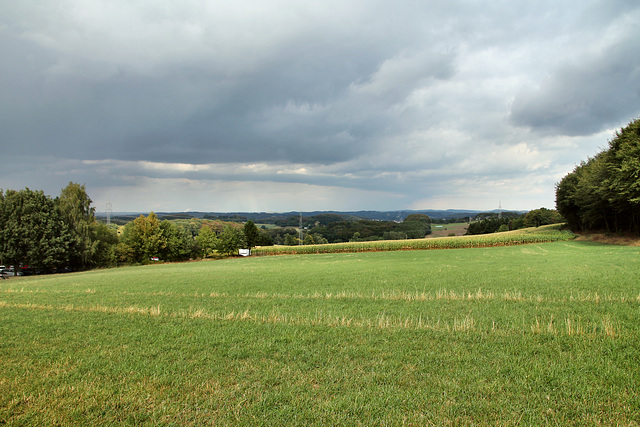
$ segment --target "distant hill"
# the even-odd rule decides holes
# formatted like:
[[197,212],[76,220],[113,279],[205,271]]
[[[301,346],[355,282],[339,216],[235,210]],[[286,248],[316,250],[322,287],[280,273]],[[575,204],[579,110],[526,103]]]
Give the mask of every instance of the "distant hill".
[[[491,211],[447,209],[449,210],[408,210],[386,211],[302,211],[302,217],[308,217],[331,214],[354,219],[364,219],[384,221],[401,221],[409,215],[414,214],[425,214],[435,220],[474,217],[482,213],[499,213],[497,209]],[[299,217],[301,212],[291,211],[282,213],[266,212],[155,212],[160,219],[170,219],[207,218],[242,222],[250,219],[256,222],[271,223],[291,217]],[[147,215],[149,213],[119,212],[113,212],[110,219],[115,223],[125,223],[134,219],[141,214]],[[95,217],[106,218],[106,213],[98,212]],[[502,212],[523,213],[527,211],[503,211]]]

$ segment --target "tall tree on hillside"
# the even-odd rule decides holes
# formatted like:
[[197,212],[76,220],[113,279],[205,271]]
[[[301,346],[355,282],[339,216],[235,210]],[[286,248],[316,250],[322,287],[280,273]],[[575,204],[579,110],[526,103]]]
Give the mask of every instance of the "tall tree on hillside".
[[132,261],[137,262],[149,261],[151,257],[159,256],[161,251],[167,246],[167,240],[164,231],[160,226],[160,221],[155,213],[151,212],[147,217],[141,215],[133,221],[127,224],[123,233],[122,241],[129,247],[133,258]]
[[552,210],[545,208],[542,208],[530,211],[526,215],[524,219],[524,225],[527,227],[538,227],[542,225],[562,223],[564,220],[560,214],[556,210]]
[[57,200],[60,211],[68,225],[71,237],[69,252],[69,262],[72,267],[77,268],[81,268],[89,266],[93,257],[97,254],[99,244],[93,237],[96,231],[96,227],[94,215],[95,209],[91,205],[92,201],[88,195],[84,185],[80,185],[69,181],[69,184],[62,190]]
[[163,220],[160,224],[166,243],[165,247],[158,254],[164,261],[181,261],[190,259],[191,257],[195,255],[195,241],[190,231],[185,227],[173,224],[170,220]]
[[640,228],[640,118],[630,123],[627,127],[616,133],[616,137],[609,143],[608,158],[608,166],[609,178],[607,182],[610,203],[619,216],[628,218],[631,228]]
[[206,258],[212,256],[217,248],[218,243],[218,239],[214,231],[207,225],[203,225],[199,232],[198,236],[196,238],[196,242],[199,248],[200,254],[203,258]]
[[237,254],[239,249],[245,245],[243,230],[238,227],[231,224],[227,224],[222,234],[219,236],[217,248],[218,252],[224,255],[230,255]]
[[556,205],[559,212],[567,219],[568,223],[574,230],[605,229],[609,231],[633,231],[640,232],[640,119],[636,119],[616,134],[615,138],[609,142],[609,149],[601,152],[579,165],[556,185]]
[[16,266],[25,265],[47,269],[60,267],[68,264],[68,251],[71,239],[68,227],[55,202],[41,191],[33,191],[26,188],[20,191],[8,190],[4,193],[0,192],[0,257],[4,263]]
[[580,179],[578,178],[582,167],[576,167],[574,172],[564,177],[560,182],[556,184],[556,207],[558,211],[565,219],[568,227],[576,231],[582,230],[583,227],[581,222],[579,202],[576,198],[576,194]]
[[118,236],[116,231],[105,224],[100,222],[94,221],[91,227],[92,251],[91,259],[88,267],[107,266],[113,265],[117,263],[116,252],[116,248],[118,244]]
[[396,231],[406,233],[408,239],[416,239],[423,238],[427,235],[431,233],[431,227],[430,225],[431,221],[430,217],[424,214],[411,214],[406,217],[403,222],[398,225]]
[[246,244],[248,249],[250,249],[257,245],[260,235],[260,231],[252,220],[248,220],[244,225],[243,230]]
[[403,221],[404,222],[409,222],[413,221],[422,222],[430,224],[432,219],[428,216],[429,215],[416,213],[417,214],[411,214],[406,217]]

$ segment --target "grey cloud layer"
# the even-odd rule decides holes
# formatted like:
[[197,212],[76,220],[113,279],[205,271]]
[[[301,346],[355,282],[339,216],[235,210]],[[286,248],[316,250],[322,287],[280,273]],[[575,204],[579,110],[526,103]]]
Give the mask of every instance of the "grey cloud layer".
[[[0,72],[0,125],[4,155],[15,156],[30,153],[55,159],[104,160],[105,176],[127,172],[127,176],[184,177],[191,179],[259,180],[394,191],[413,201],[426,195],[420,186],[447,186],[451,190],[462,172],[481,182],[518,177],[520,173],[553,174],[577,160],[567,156],[592,140],[581,140],[625,123],[640,113],[640,6],[634,1],[594,1],[582,7],[570,1],[468,3],[464,2],[365,1],[289,2],[147,2],[76,0],[10,2],[1,0],[0,53],[4,59]],[[219,165],[219,171],[160,168],[151,173],[136,161],[162,164]],[[269,164],[260,174],[241,175],[230,170],[248,164]],[[288,166],[305,169],[305,173],[281,173]]]
[[575,46],[575,50],[558,59],[550,71],[550,75],[533,87],[524,89],[514,102],[511,119],[517,124],[568,135],[588,135],[599,131],[608,126],[615,125],[631,112],[640,112],[640,39],[638,31],[640,27],[640,9],[637,8],[608,22],[608,26],[601,28],[600,32],[582,37],[582,43]]

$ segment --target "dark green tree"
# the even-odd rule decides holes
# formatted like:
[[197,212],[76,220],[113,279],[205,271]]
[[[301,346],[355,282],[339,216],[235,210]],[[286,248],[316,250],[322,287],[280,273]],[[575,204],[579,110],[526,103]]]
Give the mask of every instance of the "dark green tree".
[[555,224],[564,222],[564,220],[560,214],[556,210],[552,210],[545,208],[541,208],[539,209],[533,210],[527,213],[524,219],[524,225],[527,227],[538,227],[544,225],[551,224]]
[[636,119],[616,134],[615,138],[609,142],[609,148],[579,165],[556,185],[556,208],[566,219],[569,226],[576,231],[585,230],[632,231],[640,232],[640,119]]
[[92,249],[93,253],[91,257],[91,267],[96,267],[100,266],[105,267],[117,264],[116,248],[118,244],[118,237],[116,231],[106,226],[106,224],[94,221],[91,227],[91,231]]
[[284,245],[288,246],[292,246],[299,245],[299,238],[292,234],[287,234],[284,240]]
[[29,265],[38,269],[51,269],[66,266],[69,261],[68,255],[71,238],[69,228],[55,202],[41,191],[34,191],[27,188],[19,191],[9,190],[4,193],[0,192],[0,257],[4,263],[16,266]]
[[514,218],[509,219],[508,224],[508,230],[515,230],[520,229],[525,227],[524,222],[524,218],[525,217],[521,216],[520,217]]
[[580,184],[580,179],[579,177],[582,166],[575,168],[573,173],[566,175],[560,182],[556,184],[556,207],[558,211],[566,220],[568,227],[579,232],[583,228],[580,216],[580,203],[576,198],[578,185]]
[[199,250],[199,254],[204,258],[212,257],[217,249],[218,243],[218,239],[215,232],[208,226],[204,225],[200,230],[196,240]]
[[350,239],[349,241],[352,242],[356,242],[363,241],[362,237],[360,232],[356,231]]
[[259,234],[258,239],[256,243],[256,246],[272,246],[275,244],[274,243],[270,234],[266,229],[262,229]]
[[94,226],[95,220],[94,216],[95,208],[91,207],[92,200],[89,198],[84,185],[80,185],[69,181],[69,184],[62,190],[57,200],[60,211],[69,228],[71,239],[69,250],[69,263],[72,268],[77,269],[84,268],[92,264],[93,258],[98,255],[98,244],[94,244]]
[[160,222],[155,213],[151,212],[147,217],[141,215],[133,221],[128,223],[123,231],[122,242],[131,249],[128,251],[120,251],[124,253],[130,252],[132,255],[130,262],[148,262],[151,257],[160,256],[162,250],[164,250],[167,244],[167,240],[163,230],[160,226]]
[[422,222],[429,224],[431,223],[431,219],[428,215],[424,214],[410,214],[405,218],[403,222],[409,222],[413,221]]
[[318,233],[314,233],[312,236],[313,236],[314,244],[327,244],[329,243],[327,239],[322,236],[322,235]]
[[404,232],[396,231],[388,231],[383,233],[383,240],[406,240],[408,235]]
[[258,243],[260,236],[260,231],[252,220],[248,220],[244,225],[243,229],[245,242],[248,249],[255,247]]
[[418,239],[423,238],[427,235],[431,233],[431,227],[430,225],[431,221],[430,217],[424,214],[412,214],[407,216],[401,224],[399,224],[396,231],[406,233],[408,239]]
[[607,161],[607,156],[605,152],[601,152],[587,162],[586,166],[582,171],[579,184],[576,189],[575,199],[579,201],[580,207],[579,213],[582,224],[588,229],[604,229],[611,230],[611,220],[613,217],[612,206],[609,200],[608,186],[605,184],[609,179],[609,175]]
[[608,199],[615,213],[614,224],[616,229],[626,228],[640,230],[640,119],[636,119],[623,129],[616,133],[616,137],[609,143],[609,149],[607,153],[608,178],[606,182]]
[[170,220],[164,220],[160,222],[160,227],[163,236],[166,241],[166,245],[158,253],[159,258],[165,261],[182,261],[187,260],[196,255],[195,241],[191,233],[188,228],[173,224]]

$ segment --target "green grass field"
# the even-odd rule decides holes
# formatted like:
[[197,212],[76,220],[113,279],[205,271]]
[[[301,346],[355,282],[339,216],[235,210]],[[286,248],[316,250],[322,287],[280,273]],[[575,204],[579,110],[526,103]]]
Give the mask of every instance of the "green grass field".
[[449,224],[431,224],[431,228],[432,232],[428,237],[432,238],[439,237],[446,237],[452,234],[459,236],[465,235],[469,223],[451,223]]
[[0,281],[0,423],[15,425],[94,424],[251,425],[568,425],[636,425],[640,420],[640,248],[569,241],[487,248],[278,256],[122,268],[54,276],[23,277]]

